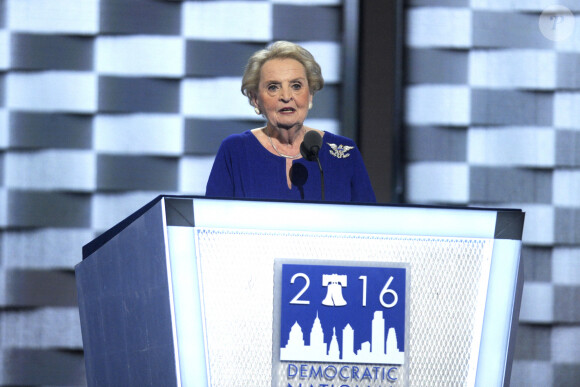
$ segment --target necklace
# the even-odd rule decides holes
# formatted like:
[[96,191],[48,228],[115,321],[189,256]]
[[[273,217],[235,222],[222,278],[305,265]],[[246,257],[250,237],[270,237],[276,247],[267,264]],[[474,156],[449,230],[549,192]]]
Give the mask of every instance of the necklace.
[[282,153],[278,150],[274,144],[270,135],[267,130],[267,135],[270,143],[273,148],[279,156],[289,159],[296,159],[302,156],[300,152],[298,154],[294,155],[287,155]]

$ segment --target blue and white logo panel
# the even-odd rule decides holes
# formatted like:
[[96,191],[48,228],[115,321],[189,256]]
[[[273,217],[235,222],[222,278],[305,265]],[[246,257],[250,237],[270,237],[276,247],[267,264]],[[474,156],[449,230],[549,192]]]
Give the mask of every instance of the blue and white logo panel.
[[343,362],[354,363],[404,365],[405,349],[406,295],[407,269],[404,267],[354,266],[282,263],[281,268],[280,333],[280,360],[298,362],[305,361],[331,363]]

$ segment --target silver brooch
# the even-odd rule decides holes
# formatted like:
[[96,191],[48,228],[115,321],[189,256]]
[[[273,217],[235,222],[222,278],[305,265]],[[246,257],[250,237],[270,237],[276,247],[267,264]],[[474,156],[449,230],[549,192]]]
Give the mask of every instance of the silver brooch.
[[337,145],[332,143],[328,143],[328,144],[332,149],[328,152],[332,155],[340,159],[341,158],[346,158],[350,156],[349,151],[355,147],[351,146],[346,146],[342,145],[342,144],[337,146]]

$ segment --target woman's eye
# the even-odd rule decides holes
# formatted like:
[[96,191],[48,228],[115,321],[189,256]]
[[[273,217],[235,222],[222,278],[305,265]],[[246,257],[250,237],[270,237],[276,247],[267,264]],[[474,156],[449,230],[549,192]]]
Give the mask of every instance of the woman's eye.
[[276,85],[269,85],[267,88],[267,90],[273,92],[277,90],[278,88],[278,86]]
[[300,90],[302,87],[302,85],[298,83],[295,84],[293,84],[292,87],[294,90]]

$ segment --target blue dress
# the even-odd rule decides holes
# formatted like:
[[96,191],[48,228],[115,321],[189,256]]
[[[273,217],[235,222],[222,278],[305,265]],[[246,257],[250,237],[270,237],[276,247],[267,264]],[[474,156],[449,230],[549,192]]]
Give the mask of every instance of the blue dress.
[[[229,136],[222,142],[214,162],[206,188],[206,196],[213,197],[271,199],[321,201],[321,178],[317,161],[308,161],[302,158],[293,160],[291,171],[292,188],[288,187],[286,173],[286,159],[271,153],[262,145],[252,132],[250,130]],[[361,154],[353,141],[348,138],[325,132],[322,139],[323,144],[318,156],[324,173],[325,191],[325,201],[340,202],[377,202]]]

